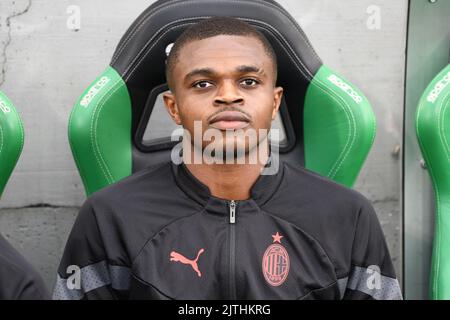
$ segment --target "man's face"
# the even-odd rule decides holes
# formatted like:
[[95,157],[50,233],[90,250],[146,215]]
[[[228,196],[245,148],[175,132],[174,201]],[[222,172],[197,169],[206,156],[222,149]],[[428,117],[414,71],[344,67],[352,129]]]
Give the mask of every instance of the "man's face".
[[[271,124],[277,113],[280,105],[283,89],[274,86],[275,76],[272,62],[261,43],[255,37],[221,35],[188,43],[182,48],[172,76],[174,84],[173,92],[164,94],[164,101],[169,112],[174,121],[188,131],[194,140],[194,121],[201,121],[202,137],[205,130],[216,130],[220,135],[220,142],[224,150],[231,147],[235,154],[240,147],[246,154],[262,142],[266,143],[267,134],[260,134],[260,129],[270,130]],[[238,130],[246,133],[252,129],[257,135],[257,139],[243,139],[241,135],[230,135],[225,133]],[[202,141],[201,146],[195,145],[202,150],[208,145],[209,141]]]

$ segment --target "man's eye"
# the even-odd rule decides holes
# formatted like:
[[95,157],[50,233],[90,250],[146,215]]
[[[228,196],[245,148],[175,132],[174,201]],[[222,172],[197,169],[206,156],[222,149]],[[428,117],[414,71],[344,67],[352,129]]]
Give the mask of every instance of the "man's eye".
[[201,81],[194,84],[195,89],[196,88],[202,88],[200,89],[206,88],[212,85],[210,82],[206,81]]
[[241,81],[241,85],[242,84],[246,86],[256,86],[259,82],[253,79],[243,79],[245,80]]

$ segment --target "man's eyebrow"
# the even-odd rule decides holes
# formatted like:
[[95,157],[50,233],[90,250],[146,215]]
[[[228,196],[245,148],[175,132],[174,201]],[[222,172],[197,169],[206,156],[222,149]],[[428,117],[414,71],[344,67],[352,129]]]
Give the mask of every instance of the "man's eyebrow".
[[185,77],[186,80],[192,77],[197,76],[211,76],[217,73],[211,68],[197,68],[199,69],[195,69],[189,72]]
[[254,72],[255,73],[262,74],[264,73],[262,69],[259,67],[252,65],[241,65],[236,68],[237,71],[241,73],[250,73]]

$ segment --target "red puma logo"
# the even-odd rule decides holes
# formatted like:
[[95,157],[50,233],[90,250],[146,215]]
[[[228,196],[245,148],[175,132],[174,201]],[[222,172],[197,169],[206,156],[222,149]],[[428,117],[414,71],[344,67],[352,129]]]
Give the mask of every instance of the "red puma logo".
[[174,251],[173,250],[170,254],[170,261],[179,262],[183,263],[184,264],[189,264],[197,273],[199,277],[201,277],[201,273],[198,267],[197,262],[199,258],[200,254],[202,254],[204,251],[203,247],[202,249],[200,249],[195,260],[191,260],[187,258],[181,254]]

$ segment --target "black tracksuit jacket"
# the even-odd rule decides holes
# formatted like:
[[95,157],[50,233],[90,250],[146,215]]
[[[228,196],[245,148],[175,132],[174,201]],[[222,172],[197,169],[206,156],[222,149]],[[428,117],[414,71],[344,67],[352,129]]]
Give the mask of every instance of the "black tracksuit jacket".
[[261,175],[251,189],[251,198],[243,201],[223,200],[211,195],[208,188],[194,177],[184,164],[177,165],[169,162],[139,172],[92,195],[83,205],[68,240],[58,272],[56,287],[53,295],[54,299],[401,299],[401,293],[382,230],[373,208],[368,200],[359,193],[342,186],[303,168],[281,163],[277,175]]

